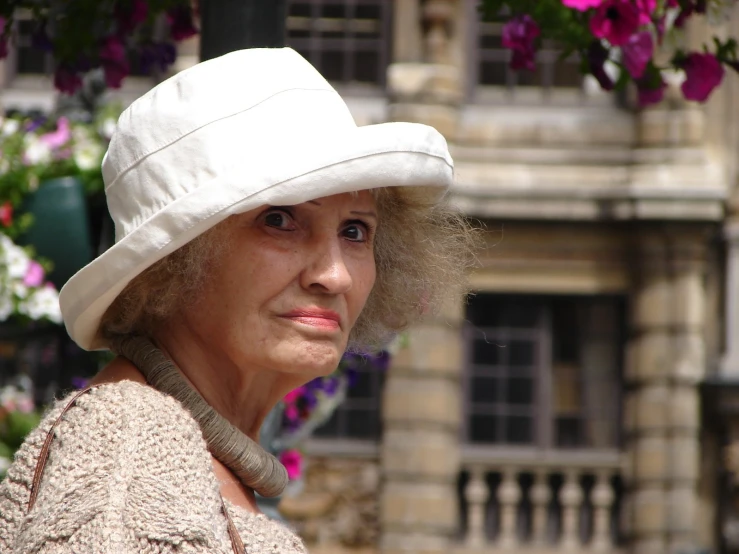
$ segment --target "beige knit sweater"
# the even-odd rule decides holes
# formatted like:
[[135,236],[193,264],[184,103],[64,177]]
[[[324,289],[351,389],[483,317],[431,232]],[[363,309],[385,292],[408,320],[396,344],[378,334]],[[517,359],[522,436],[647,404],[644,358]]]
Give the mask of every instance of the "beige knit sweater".
[[[68,400],[61,400],[50,410],[37,430],[28,437],[0,486],[0,554],[93,554],[165,553],[194,554],[209,553],[230,554],[232,550],[221,505],[218,482],[212,470],[211,459],[198,425],[177,401],[149,387],[128,380],[95,389],[80,397],[58,426],[36,503],[30,514],[26,514],[31,482],[41,447],[49,430]],[[301,540],[287,528],[261,515],[254,515],[229,503],[229,511],[249,554],[278,553],[293,554],[306,552]]]

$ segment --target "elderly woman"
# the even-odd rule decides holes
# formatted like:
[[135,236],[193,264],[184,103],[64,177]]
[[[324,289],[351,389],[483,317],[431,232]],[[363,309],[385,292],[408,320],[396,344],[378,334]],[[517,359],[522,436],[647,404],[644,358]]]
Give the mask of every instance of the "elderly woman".
[[286,470],[258,444],[259,429],[266,415],[290,390],[334,370],[346,349],[374,348],[439,304],[445,294],[457,292],[470,255],[470,232],[462,219],[440,203],[452,179],[452,163],[444,139],[432,127],[397,122],[357,128],[341,98],[307,62],[289,48],[237,51],[175,75],[132,104],[123,114],[102,166],[108,203],[116,228],[116,244],[69,280],[60,297],[68,334],[84,349],[111,349],[119,355],[94,379],[92,387],[56,404],[20,450],[0,489],[0,553],[156,553],[305,552],[299,537],[257,512],[254,495],[277,496],[286,485]]

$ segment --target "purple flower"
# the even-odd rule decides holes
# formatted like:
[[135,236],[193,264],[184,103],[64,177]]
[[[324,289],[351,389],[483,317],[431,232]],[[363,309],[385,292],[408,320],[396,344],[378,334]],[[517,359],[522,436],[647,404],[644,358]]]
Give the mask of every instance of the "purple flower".
[[562,4],[567,7],[572,8],[582,12],[586,11],[591,8],[599,6],[603,0],[562,0]]
[[56,89],[65,94],[71,95],[73,94],[82,87],[82,80],[79,74],[66,66],[58,66],[54,74],[54,85]]
[[99,52],[99,56],[104,72],[106,83],[110,88],[120,88],[123,80],[130,72],[130,67],[126,55],[125,47],[121,39],[116,36],[109,36],[104,40]]
[[654,47],[652,36],[649,31],[642,31],[631,36],[626,44],[622,46],[623,62],[626,69],[634,79],[638,79],[642,77],[647,66],[653,55]]
[[85,378],[79,377],[73,377],[71,380],[72,387],[73,386],[78,389],[83,389],[88,386],[90,380]]
[[536,22],[528,15],[524,15],[515,17],[506,23],[502,31],[502,45],[512,51],[512,56],[510,64],[511,68],[515,70],[526,69],[531,70],[535,70],[535,43],[536,39],[540,34],[540,29]]
[[637,83],[638,100],[640,107],[644,107],[661,102],[664,96],[664,91],[667,85],[661,78],[656,86],[651,84],[647,85],[645,84]]
[[178,41],[184,40],[198,33],[198,30],[195,26],[193,19],[193,13],[189,6],[182,5],[167,11],[167,19],[170,25],[170,32],[173,40]]
[[605,39],[613,46],[620,46],[626,43],[631,36],[638,29],[640,22],[640,13],[637,7],[629,0],[605,0],[597,9],[590,22],[591,31],[595,37]]
[[593,41],[588,50],[588,59],[589,71],[596,79],[604,90],[609,91],[614,88],[614,82],[604,69],[604,65],[608,58],[608,50],[598,41]]
[[710,94],[722,81],[724,74],[724,69],[721,63],[714,55],[706,53],[690,53],[681,64],[685,72],[686,77],[681,87],[682,93],[686,99],[701,102],[706,101]]
[[38,287],[42,285],[44,281],[45,274],[43,268],[38,262],[31,260],[26,271],[23,281],[24,284],[29,287]]
[[148,13],[148,4],[142,0],[131,0],[127,1],[123,0],[118,2],[115,7],[114,13],[117,23],[119,34],[124,35],[130,34],[138,25],[146,20]]
[[153,67],[157,67],[159,71],[163,72],[176,61],[176,49],[174,45],[170,43],[160,42],[162,43],[150,43],[146,44],[141,48],[140,61],[140,68],[145,73],[150,73]]

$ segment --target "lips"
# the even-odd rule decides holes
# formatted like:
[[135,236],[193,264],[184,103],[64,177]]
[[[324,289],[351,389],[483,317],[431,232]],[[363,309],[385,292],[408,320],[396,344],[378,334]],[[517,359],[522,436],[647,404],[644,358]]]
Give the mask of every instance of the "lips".
[[301,324],[310,326],[321,329],[330,330],[337,330],[341,328],[341,316],[335,311],[319,308],[307,308],[294,310],[283,315],[281,317],[294,321]]

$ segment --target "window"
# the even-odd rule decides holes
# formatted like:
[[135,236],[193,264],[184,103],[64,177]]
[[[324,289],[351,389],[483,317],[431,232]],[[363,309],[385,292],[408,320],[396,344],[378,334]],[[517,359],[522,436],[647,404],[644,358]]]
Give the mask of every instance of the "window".
[[385,375],[383,371],[364,361],[357,366],[356,382],[348,388],[346,400],[336,410],[329,421],[317,430],[314,435],[321,438],[334,438],[368,440],[378,440],[381,435],[381,398]]
[[483,21],[476,10],[470,15],[471,29],[469,42],[470,60],[469,94],[477,100],[490,101],[501,100],[528,103],[559,103],[565,100],[582,101],[584,95],[582,91],[584,80],[579,71],[579,57],[575,55],[561,60],[561,53],[551,41],[545,41],[536,55],[536,71],[515,71],[509,68],[510,51],[502,46],[502,32],[505,18]]
[[38,23],[32,20],[26,19],[22,19],[17,22],[16,46],[15,51],[16,60],[15,69],[17,75],[50,74],[53,70],[53,59],[50,53],[43,50],[34,45],[34,36],[38,31]]
[[467,353],[465,380],[465,438],[467,442],[494,445],[549,448],[611,448],[617,446],[620,390],[619,363],[622,343],[623,309],[620,299],[609,297],[522,297],[479,293],[469,301],[465,334]]
[[392,4],[391,0],[322,0],[300,1],[289,0],[288,5],[287,32],[287,43],[312,63],[327,80],[337,83],[366,83],[383,86],[390,53],[391,17]]

